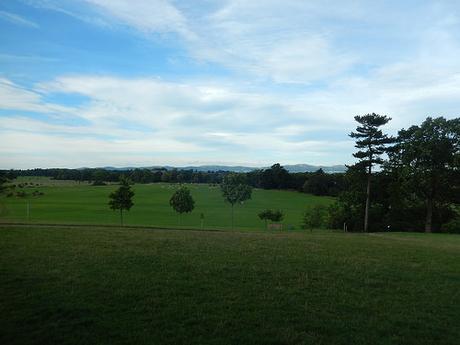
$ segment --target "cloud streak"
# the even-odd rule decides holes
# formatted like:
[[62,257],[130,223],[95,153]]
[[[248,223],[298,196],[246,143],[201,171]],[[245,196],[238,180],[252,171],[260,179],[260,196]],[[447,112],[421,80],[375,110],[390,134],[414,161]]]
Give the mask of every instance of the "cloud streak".
[[39,25],[36,23],[19,15],[5,11],[0,11],[0,19],[2,19],[17,25],[30,28],[37,29],[39,28]]

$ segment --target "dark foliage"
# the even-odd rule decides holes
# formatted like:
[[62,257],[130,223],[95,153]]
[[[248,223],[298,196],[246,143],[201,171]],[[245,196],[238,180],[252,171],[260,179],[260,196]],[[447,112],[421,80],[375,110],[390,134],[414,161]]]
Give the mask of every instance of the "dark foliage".
[[109,205],[112,210],[120,210],[120,220],[122,226],[123,224],[123,210],[129,211],[134,204],[132,200],[134,193],[131,189],[131,181],[123,175],[120,179],[120,187],[109,195]]

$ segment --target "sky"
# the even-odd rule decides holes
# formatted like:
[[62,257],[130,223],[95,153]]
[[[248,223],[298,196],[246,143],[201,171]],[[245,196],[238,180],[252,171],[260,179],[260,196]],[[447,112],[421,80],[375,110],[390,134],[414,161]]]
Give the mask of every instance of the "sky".
[[304,163],[322,165],[353,163],[354,142],[347,136],[356,126],[353,116],[375,112],[393,117],[385,129],[390,134],[414,124],[419,124],[428,116],[458,117],[460,106],[460,1],[386,0],[282,0],[89,0],[85,1],[55,0],[0,0],[0,168],[132,166],[170,165],[177,166],[214,164],[260,166]]

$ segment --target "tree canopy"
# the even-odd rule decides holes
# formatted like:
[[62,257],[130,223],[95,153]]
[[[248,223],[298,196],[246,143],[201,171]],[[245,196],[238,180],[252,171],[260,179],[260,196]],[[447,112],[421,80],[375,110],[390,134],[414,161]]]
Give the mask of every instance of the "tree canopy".
[[252,187],[248,185],[246,179],[245,175],[239,174],[231,173],[225,176],[221,184],[221,189],[224,200],[231,204],[231,223],[233,229],[234,221],[234,205],[237,203],[242,203],[245,201],[250,199],[252,194]]
[[414,194],[424,202],[426,208],[425,221],[425,232],[431,232],[433,213],[437,207],[454,202],[459,202],[460,168],[459,164],[460,146],[460,119],[447,120],[441,117],[435,118],[428,117],[420,126],[416,125],[399,131],[396,145],[390,155],[390,167],[395,169],[401,181],[410,193]]
[[123,224],[123,210],[129,211],[134,204],[132,200],[135,193],[131,189],[131,184],[130,180],[125,177],[120,177],[120,187],[109,195],[109,205],[112,210],[120,210],[120,220],[122,226]]
[[187,213],[192,212],[195,206],[195,202],[193,198],[189,189],[185,186],[182,186],[174,192],[169,201],[170,206],[179,214],[179,222],[180,220],[180,215],[183,213]]
[[384,161],[381,156],[387,151],[388,144],[392,143],[393,139],[383,133],[380,127],[388,123],[391,119],[390,117],[373,113],[361,116],[355,116],[355,120],[360,124],[356,129],[356,132],[351,132],[350,137],[356,139],[355,146],[358,150],[358,151],[352,155],[360,160],[356,165],[365,168],[367,172],[367,183],[365,204],[364,225],[364,231],[368,232],[370,202],[371,182],[372,167],[383,163]]

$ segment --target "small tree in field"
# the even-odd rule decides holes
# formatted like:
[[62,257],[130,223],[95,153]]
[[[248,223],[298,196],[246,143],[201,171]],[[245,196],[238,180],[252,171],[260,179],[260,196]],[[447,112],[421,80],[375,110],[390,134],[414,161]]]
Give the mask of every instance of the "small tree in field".
[[225,176],[221,184],[221,188],[222,194],[225,200],[231,204],[231,225],[233,230],[234,222],[234,205],[237,203],[242,203],[247,200],[251,198],[252,188],[246,182],[245,176],[240,174],[231,173]]
[[204,221],[205,217],[204,213],[200,213],[200,217],[201,229],[205,228],[204,227]]
[[131,184],[130,180],[125,177],[120,177],[120,187],[109,195],[109,205],[112,210],[120,210],[120,222],[123,227],[123,210],[129,211],[132,206],[134,205],[132,199],[135,193],[131,189]]
[[265,229],[267,229],[268,220],[271,218],[272,211],[270,209],[266,209],[266,210],[261,211],[258,215],[259,218],[265,222]]
[[181,186],[178,190],[176,190],[172,196],[169,201],[170,205],[179,215],[179,225],[181,222],[181,213],[188,213],[193,211],[195,203],[189,189],[185,186]]
[[314,228],[319,228],[324,227],[325,220],[327,213],[327,209],[322,205],[315,205],[310,209],[306,210],[303,216],[302,223],[302,228],[305,229],[310,229],[311,232]]
[[283,219],[284,215],[282,211],[278,210],[275,210],[267,209],[265,210],[260,212],[258,215],[260,219],[265,221],[265,227],[267,230],[267,224],[269,220],[273,222],[279,222]]

